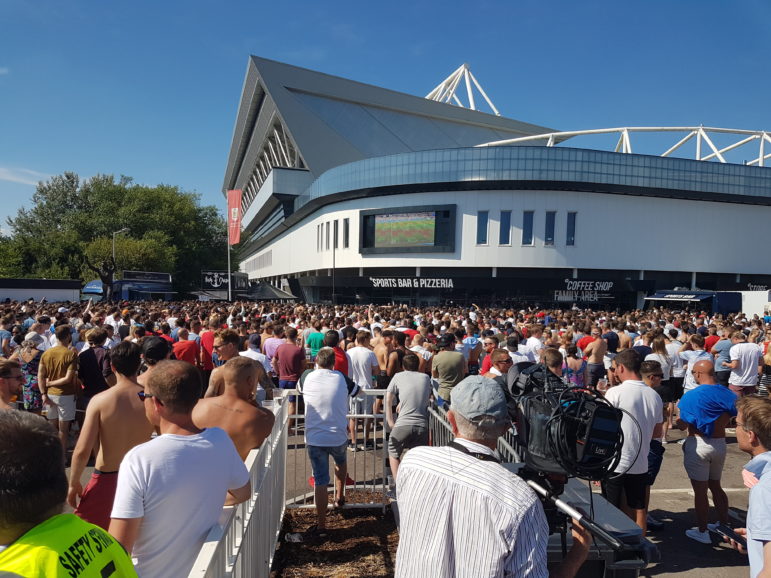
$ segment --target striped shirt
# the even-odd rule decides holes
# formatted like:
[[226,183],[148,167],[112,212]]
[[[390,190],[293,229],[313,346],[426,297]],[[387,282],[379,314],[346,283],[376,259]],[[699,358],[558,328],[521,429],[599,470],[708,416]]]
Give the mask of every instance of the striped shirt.
[[[516,577],[548,577],[547,561],[548,525],[540,501],[523,480],[493,461],[483,461],[450,447],[423,447],[410,449],[399,467],[397,489],[400,518],[400,538],[396,561],[396,577],[412,578],[437,577],[478,578],[507,576]],[[474,452],[494,455],[493,449],[456,437],[457,442]]]

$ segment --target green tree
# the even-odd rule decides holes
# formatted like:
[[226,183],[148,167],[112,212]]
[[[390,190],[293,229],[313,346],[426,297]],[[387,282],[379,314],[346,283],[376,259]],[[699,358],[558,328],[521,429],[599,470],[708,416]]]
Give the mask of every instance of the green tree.
[[[175,289],[183,293],[198,287],[200,269],[225,267],[225,223],[214,206],[200,206],[200,195],[182,191],[177,187],[163,184],[153,187],[135,184],[130,177],[122,176],[116,180],[112,175],[98,175],[82,182],[75,173],[64,173],[38,185],[30,209],[20,209],[16,217],[8,220],[13,234],[6,244],[0,241],[0,258],[7,252],[14,258],[9,261],[23,276],[87,279],[96,274],[110,291],[113,273],[122,269],[162,271],[172,273]],[[112,258],[113,233],[127,227],[129,232],[115,237],[115,262]]]

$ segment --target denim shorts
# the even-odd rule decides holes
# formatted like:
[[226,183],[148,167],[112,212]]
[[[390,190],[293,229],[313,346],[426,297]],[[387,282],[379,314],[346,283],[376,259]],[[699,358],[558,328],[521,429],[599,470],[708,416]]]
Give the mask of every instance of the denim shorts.
[[[279,389],[296,389],[297,385],[297,381],[289,380],[279,380]],[[288,395],[288,402],[296,402],[297,396],[295,395]]]
[[307,448],[309,458],[311,462],[315,486],[326,486],[330,484],[329,465],[329,457],[331,456],[334,460],[336,465],[340,466],[345,464],[347,456],[346,452],[347,446],[347,441],[341,445],[336,447],[325,447],[308,445]]

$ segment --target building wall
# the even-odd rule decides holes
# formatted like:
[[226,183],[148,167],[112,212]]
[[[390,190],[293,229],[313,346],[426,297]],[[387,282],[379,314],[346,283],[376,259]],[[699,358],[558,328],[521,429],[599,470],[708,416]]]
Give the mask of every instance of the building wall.
[[[241,269],[254,279],[332,268],[333,250],[317,250],[317,225],[340,220],[340,246],[334,253],[335,268],[394,267],[413,269],[419,267],[516,267],[615,270],[702,271],[716,273],[764,274],[768,265],[747,242],[745,232],[762,230],[771,216],[771,207],[712,202],[585,192],[524,190],[520,191],[463,191],[404,194],[346,201],[324,207],[242,262]],[[360,255],[359,250],[359,210],[431,205],[457,204],[455,253]],[[498,246],[500,210],[512,210],[511,246]],[[523,211],[534,210],[534,246],[521,246]],[[476,245],[477,211],[489,210],[488,245]],[[555,245],[543,246],[546,211],[556,211]],[[567,212],[577,212],[575,246],[565,246]],[[350,219],[350,248],[342,248],[342,221],[345,217]],[[728,223],[736,224],[737,230],[717,241]]]

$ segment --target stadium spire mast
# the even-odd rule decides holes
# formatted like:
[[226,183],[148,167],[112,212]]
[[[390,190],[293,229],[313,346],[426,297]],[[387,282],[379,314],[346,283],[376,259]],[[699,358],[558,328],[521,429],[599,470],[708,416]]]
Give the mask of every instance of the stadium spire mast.
[[[476,107],[472,85],[474,86],[497,117],[501,115],[472,73],[468,64],[464,63],[428,94],[425,98],[436,101],[448,103],[473,110],[480,110]],[[468,101],[468,105],[464,104],[458,96],[458,88],[462,80],[465,84]]]

